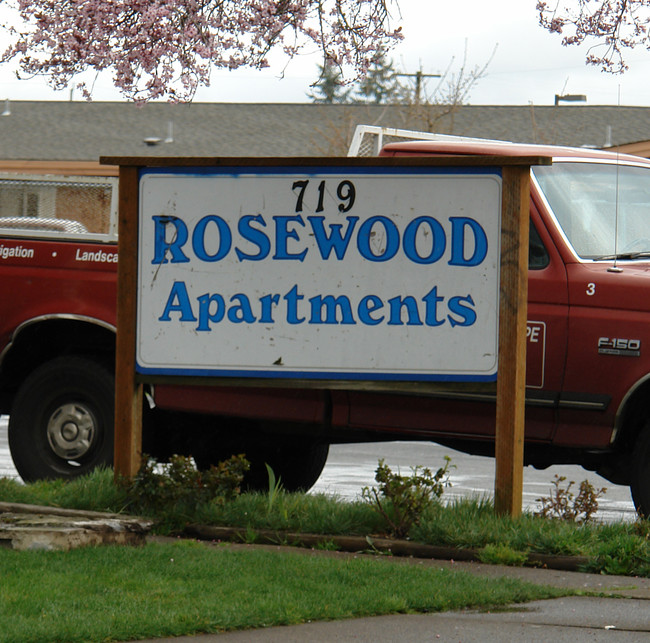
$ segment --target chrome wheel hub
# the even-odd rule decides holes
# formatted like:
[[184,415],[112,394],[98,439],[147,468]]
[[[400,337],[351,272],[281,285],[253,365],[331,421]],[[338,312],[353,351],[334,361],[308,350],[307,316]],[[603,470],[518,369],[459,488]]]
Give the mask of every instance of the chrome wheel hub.
[[66,460],[75,460],[81,458],[89,451],[96,436],[95,418],[87,408],[79,404],[70,403],[57,408],[51,416],[47,426],[47,435],[50,446],[57,456]]

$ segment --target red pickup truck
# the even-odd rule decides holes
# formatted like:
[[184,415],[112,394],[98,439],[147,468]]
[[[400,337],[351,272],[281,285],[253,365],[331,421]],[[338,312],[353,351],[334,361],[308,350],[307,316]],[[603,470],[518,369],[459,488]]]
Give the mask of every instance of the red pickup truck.
[[[532,168],[530,208],[529,283],[525,463],[540,468],[559,463],[577,463],[617,484],[629,485],[638,511],[650,516],[650,356],[645,352],[650,344],[650,160],[594,150],[484,142],[439,140],[388,144],[380,153],[385,156],[480,154],[553,156],[553,165]],[[82,179],[41,179],[3,175],[0,184],[0,411],[10,415],[9,436],[13,461],[24,480],[56,476],[73,476],[111,461],[116,267],[114,186],[96,179],[93,207],[81,205]],[[329,444],[394,439],[429,440],[473,454],[493,455],[495,426],[494,395],[484,389],[475,393],[447,388],[436,393],[416,383],[402,382],[376,390],[156,386],[150,390],[144,450],[162,458],[173,453],[191,453],[201,467],[234,452],[245,452],[255,465],[250,485],[265,485],[264,461],[271,464],[289,489],[308,488],[318,477],[326,459]]]

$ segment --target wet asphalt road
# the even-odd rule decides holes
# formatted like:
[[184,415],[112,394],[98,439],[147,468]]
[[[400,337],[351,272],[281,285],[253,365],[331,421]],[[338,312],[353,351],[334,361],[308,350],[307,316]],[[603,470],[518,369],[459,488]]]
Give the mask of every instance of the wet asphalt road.
[[[312,492],[335,494],[347,500],[358,498],[363,487],[375,485],[374,474],[379,459],[384,458],[393,471],[409,472],[411,467],[416,465],[427,466],[434,471],[444,463],[444,456],[449,454],[455,467],[451,472],[451,487],[445,491],[444,498],[493,495],[495,470],[493,459],[466,455],[432,443],[414,442],[390,442],[332,446],[327,464]],[[587,479],[597,488],[606,487],[607,491],[599,501],[598,517],[604,521],[635,520],[635,514],[628,488],[613,485],[597,475],[575,466],[555,466],[545,470],[524,469],[524,482],[523,501],[524,507],[534,510],[540,506],[536,499],[550,494],[552,480],[556,473],[576,482],[573,488],[576,492],[580,481]],[[0,477],[19,477],[10,458],[7,440],[7,416],[0,416]]]
[[[358,497],[362,487],[375,485],[374,474],[379,458],[384,458],[393,471],[409,472],[411,467],[416,465],[427,466],[434,471],[444,463],[444,456],[449,455],[455,468],[451,472],[451,487],[445,490],[443,497],[448,499],[460,497],[493,496],[495,480],[495,459],[468,455],[432,443],[392,442],[336,446],[331,447],[327,464],[313,491],[337,494],[347,499]],[[579,483],[587,478],[596,489],[606,487],[606,492],[599,500],[598,517],[604,521],[634,520],[636,515],[628,488],[612,484],[603,478],[578,466],[561,465],[542,470],[536,470],[531,467],[524,467],[523,507],[534,511],[541,506],[535,499],[550,495],[554,475],[565,476],[568,481],[575,481],[572,491],[577,495]]]
[[0,416],[0,477],[17,477],[17,473],[12,463],[9,451],[7,437],[7,426],[8,416]]

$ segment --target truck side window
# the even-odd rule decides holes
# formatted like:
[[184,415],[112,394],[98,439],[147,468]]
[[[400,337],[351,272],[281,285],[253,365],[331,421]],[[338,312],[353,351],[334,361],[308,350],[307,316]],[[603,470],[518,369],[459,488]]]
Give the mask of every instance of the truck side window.
[[7,236],[55,237],[84,235],[90,239],[106,241],[116,237],[116,196],[114,180],[101,177],[44,177],[5,174],[0,176],[0,230]]
[[549,256],[543,243],[533,223],[530,221],[529,232],[529,270],[537,270],[545,268],[549,263]]

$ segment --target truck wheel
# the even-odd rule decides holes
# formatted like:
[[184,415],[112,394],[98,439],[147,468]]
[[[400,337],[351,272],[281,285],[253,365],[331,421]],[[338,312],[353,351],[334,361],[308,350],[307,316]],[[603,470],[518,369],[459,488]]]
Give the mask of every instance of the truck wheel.
[[238,444],[236,448],[213,448],[193,455],[198,467],[202,469],[227,459],[233,454],[243,453],[251,466],[244,479],[243,489],[247,491],[267,491],[270,485],[266,466],[267,462],[284,489],[291,492],[298,491],[308,491],[318,479],[325,465],[330,445],[309,439],[300,439],[294,436],[291,438],[279,439],[271,445],[266,444],[262,447],[257,446],[251,447],[252,439],[245,444]]
[[45,363],[32,372],[21,386],[14,400],[9,420],[9,446],[16,469],[24,481],[28,482],[46,478],[71,478],[87,473],[99,465],[111,466],[113,454],[114,407],[114,380],[110,372],[98,363],[82,357],[60,357]]
[[632,472],[631,493],[635,507],[640,516],[646,518],[650,518],[650,421],[640,433],[635,445],[632,463]]
[[267,491],[269,484],[268,473],[265,464],[269,465],[284,489],[290,492],[306,492],[314,485],[320,476],[327,460],[330,445],[312,440],[302,440],[293,438],[279,444],[264,452],[257,453],[253,452],[247,457],[251,463],[251,469],[245,481],[246,487],[252,490]]

